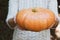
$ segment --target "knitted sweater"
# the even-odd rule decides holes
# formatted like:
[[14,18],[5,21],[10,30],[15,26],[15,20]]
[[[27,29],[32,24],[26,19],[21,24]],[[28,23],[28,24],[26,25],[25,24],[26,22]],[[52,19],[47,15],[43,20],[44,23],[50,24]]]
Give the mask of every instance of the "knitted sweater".
[[[30,8],[38,7],[47,8],[51,10],[55,13],[56,16],[58,16],[57,5],[57,0],[9,0],[9,6],[8,15],[6,21],[8,24],[8,20],[11,18],[15,17],[18,11],[19,11],[24,8],[29,8],[32,7]],[[50,29],[44,30],[39,32],[35,32],[23,30],[21,30],[16,26],[14,30],[13,39],[11,40],[50,40]]]

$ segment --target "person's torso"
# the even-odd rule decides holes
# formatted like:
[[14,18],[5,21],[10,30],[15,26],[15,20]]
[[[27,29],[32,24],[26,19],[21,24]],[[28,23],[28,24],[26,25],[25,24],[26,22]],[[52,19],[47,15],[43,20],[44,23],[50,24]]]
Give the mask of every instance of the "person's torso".
[[18,3],[18,9],[20,10],[24,8],[33,8],[37,7],[48,8],[49,6],[49,2],[51,1],[47,0],[19,0]]
[[[14,32],[13,39],[14,40],[50,40],[50,29],[39,32],[35,32],[27,31],[23,31],[18,28],[16,28]],[[19,0],[18,3],[18,8],[20,12],[21,9],[28,8],[32,8],[39,7],[48,8],[49,2],[49,0]]]
[[25,30],[21,30],[17,27],[14,31],[13,38],[13,40],[50,40],[50,29],[45,30],[38,32],[29,31]]

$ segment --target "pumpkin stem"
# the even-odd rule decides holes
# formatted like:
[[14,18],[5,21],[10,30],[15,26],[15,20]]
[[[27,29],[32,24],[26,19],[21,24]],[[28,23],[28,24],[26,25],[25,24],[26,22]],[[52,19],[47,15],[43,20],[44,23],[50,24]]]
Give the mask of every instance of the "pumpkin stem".
[[36,12],[36,9],[32,9],[32,12]]

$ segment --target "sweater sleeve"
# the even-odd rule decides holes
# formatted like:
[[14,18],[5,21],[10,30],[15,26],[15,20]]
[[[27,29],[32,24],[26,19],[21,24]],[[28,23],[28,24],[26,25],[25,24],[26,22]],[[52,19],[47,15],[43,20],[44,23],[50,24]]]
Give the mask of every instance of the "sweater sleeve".
[[11,18],[15,17],[17,13],[18,9],[18,0],[9,0],[8,10],[8,14],[6,20],[7,25],[10,27],[9,23],[8,25],[8,20]]
[[58,8],[57,0],[50,0],[49,7],[50,10],[54,12],[56,17],[58,18],[58,10],[57,6]]

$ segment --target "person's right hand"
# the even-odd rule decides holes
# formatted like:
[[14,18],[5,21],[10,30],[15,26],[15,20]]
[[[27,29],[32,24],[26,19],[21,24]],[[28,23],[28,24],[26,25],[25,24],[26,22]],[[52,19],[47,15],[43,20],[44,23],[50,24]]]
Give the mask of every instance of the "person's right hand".
[[15,29],[14,28],[16,25],[15,21],[14,23],[14,18],[12,18],[8,20],[8,24],[9,24],[11,29]]

